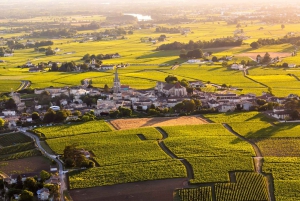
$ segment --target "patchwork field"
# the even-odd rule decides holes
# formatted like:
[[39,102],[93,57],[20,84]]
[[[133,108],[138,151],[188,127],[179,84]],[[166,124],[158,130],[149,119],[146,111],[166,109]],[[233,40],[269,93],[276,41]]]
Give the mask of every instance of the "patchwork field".
[[230,143],[237,138],[233,135],[220,124],[204,124],[206,125],[184,126],[162,127],[169,136],[164,141],[167,147],[180,158],[185,158],[192,166],[194,171],[195,179],[192,180],[193,183],[214,182],[223,182],[228,181],[228,171],[240,170],[249,171],[253,170],[252,156],[254,156],[254,152],[250,144],[243,142],[237,145]]
[[[238,114],[232,119],[232,115],[228,115],[228,119],[224,118],[227,115],[205,115],[208,117],[217,122],[227,122],[232,127],[234,131],[256,143],[264,157],[263,172],[268,173],[272,173],[274,181],[274,191],[276,200],[283,201],[290,201],[299,199],[300,193],[299,189],[300,181],[298,171],[300,151],[299,142],[300,138],[299,135],[300,127],[299,123],[284,123],[270,124],[267,119],[252,118],[253,121],[246,121],[245,115],[241,115],[240,121],[239,123]],[[241,140],[233,140],[232,144],[239,144]]]
[[31,138],[28,137],[20,133],[9,133],[11,134],[6,134],[0,135],[0,161],[2,161],[18,159],[41,155],[40,151],[37,150],[34,143]]
[[[100,167],[85,170],[78,172],[74,172],[70,174],[70,184],[71,188],[83,188],[97,186],[108,185],[138,181],[172,178],[186,177],[185,168],[179,161],[172,159],[160,149],[156,140],[162,138],[162,136],[155,128],[138,128],[140,129],[126,130],[122,131],[102,132],[97,133],[51,139],[47,140],[48,145],[57,153],[62,153],[65,146],[75,143],[81,148],[91,151],[95,155],[95,159]],[[141,140],[137,134],[145,136],[145,140]],[[82,182],[82,180],[87,178],[89,178],[86,182]]]
[[119,119],[110,121],[110,122],[115,128],[119,130],[143,127],[157,127],[162,126],[183,125],[190,125],[203,124],[207,123],[205,120],[199,117],[190,116],[188,117],[172,117],[168,118],[162,117],[146,118],[128,119]]

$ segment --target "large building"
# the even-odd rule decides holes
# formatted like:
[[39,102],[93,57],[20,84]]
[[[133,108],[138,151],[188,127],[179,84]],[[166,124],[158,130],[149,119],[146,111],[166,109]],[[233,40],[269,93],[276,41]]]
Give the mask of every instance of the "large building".
[[156,89],[158,93],[164,94],[166,96],[175,96],[180,97],[187,96],[187,92],[185,87],[184,87],[178,82],[174,84],[172,84],[161,82],[157,82],[155,89]]

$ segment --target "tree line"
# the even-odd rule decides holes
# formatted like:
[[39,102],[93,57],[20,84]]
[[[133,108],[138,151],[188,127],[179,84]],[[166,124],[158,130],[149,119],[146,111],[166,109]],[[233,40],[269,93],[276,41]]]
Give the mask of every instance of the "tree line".
[[157,51],[162,50],[179,50],[183,49],[190,50],[196,49],[211,48],[217,47],[236,46],[241,46],[243,42],[243,40],[235,40],[234,38],[230,37],[226,38],[218,39],[213,39],[209,41],[202,41],[200,40],[195,42],[192,40],[191,40],[187,43],[178,42],[176,41],[172,43],[167,44],[163,44],[156,48]]
[[180,33],[181,31],[181,29],[179,28],[173,27],[175,28],[161,27],[162,26],[156,28],[155,32],[160,33]]

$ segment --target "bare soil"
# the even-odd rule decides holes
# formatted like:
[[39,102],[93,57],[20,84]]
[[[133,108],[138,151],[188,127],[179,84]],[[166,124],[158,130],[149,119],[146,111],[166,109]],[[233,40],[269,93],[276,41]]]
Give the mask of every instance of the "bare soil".
[[[250,57],[251,58],[254,60],[256,59],[257,55],[261,55],[263,57],[265,55],[265,51],[264,53],[260,53],[246,52],[247,53],[243,53],[235,55],[236,56]],[[268,52],[272,58],[276,57],[278,56],[279,58],[290,57],[291,55],[291,53],[287,53],[273,52]]]
[[165,126],[186,125],[191,125],[204,124],[208,123],[207,121],[199,117],[191,116],[185,116],[183,117],[164,117],[144,118],[124,119],[119,119],[110,121],[110,122],[116,129],[120,130],[125,129],[129,129],[143,127],[156,127]]
[[70,190],[70,194],[74,201],[173,201],[173,193],[175,189],[180,188],[186,187],[187,183],[187,178],[178,178],[176,179],[170,179],[150,181],[138,182],[123,184],[119,184],[111,186],[96,187],[92,188],[82,189],[78,189]]
[[7,174],[7,175],[14,174],[24,173],[39,172],[42,170],[50,171],[50,161],[46,158],[42,156],[33,156],[35,157],[30,157],[21,159],[4,161],[0,161],[0,170]]

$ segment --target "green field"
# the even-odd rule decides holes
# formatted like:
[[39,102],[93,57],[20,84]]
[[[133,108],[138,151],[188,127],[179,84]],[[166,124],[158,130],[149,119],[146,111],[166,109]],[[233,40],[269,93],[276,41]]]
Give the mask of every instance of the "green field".
[[0,161],[11,160],[25,158],[33,156],[41,155],[40,151],[37,150],[35,145],[31,138],[23,134],[19,133],[12,133],[8,134],[0,135]]
[[237,145],[230,143],[236,139],[236,138],[220,124],[203,124],[205,125],[189,126],[162,127],[167,132],[169,137],[164,140],[167,147],[180,158],[185,158],[192,166],[194,171],[195,179],[192,180],[193,183],[216,182],[228,181],[228,171],[243,170],[249,171],[253,170],[252,157],[255,154],[252,148],[247,142],[242,142]]
[[[48,145],[57,153],[61,154],[66,145],[75,144],[79,147],[92,152],[95,156],[94,158],[99,165],[99,167],[72,173],[70,177],[70,184],[71,188],[81,188],[130,182],[179,177],[185,177],[186,175],[184,166],[177,160],[172,159],[160,149],[156,140],[162,138],[161,134],[153,128],[143,128],[141,129],[137,129],[120,131],[102,132],[73,136],[64,137],[47,140]],[[138,136],[139,133],[145,136],[146,140],[141,140]],[[81,182],[87,178],[90,178],[88,182]]]
[[221,113],[209,114],[205,114],[204,117],[207,118],[216,123],[223,123],[242,122],[267,122],[272,121],[271,119],[262,114],[258,112],[244,112],[240,113],[236,112],[231,112],[233,113]]
[[300,177],[298,173],[299,172],[300,158],[298,157],[265,157],[265,161],[264,163],[263,170],[266,172],[271,172],[274,178],[274,183],[276,200],[279,201],[291,201],[298,200],[300,195]]
[[39,133],[42,133],[47,139],[56,138],[68,136],[72,136],[82,134],[86,134],[100,132],[105,132],[110,131],[112,130],[110,126],[105,122],[101,120],[102,121],[93,121],[81,123],[77,123],[61,125],[57,126],[41,127],[33,130]]

